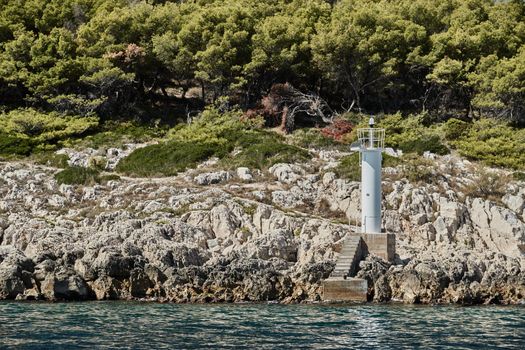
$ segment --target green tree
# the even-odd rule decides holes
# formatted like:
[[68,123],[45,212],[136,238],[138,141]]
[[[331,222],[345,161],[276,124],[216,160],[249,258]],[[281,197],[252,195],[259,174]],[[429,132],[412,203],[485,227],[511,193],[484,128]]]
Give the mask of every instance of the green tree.
[[331,8],[325,1],[305,1],[299,0],[283,6],[280,11],[265,18],[255,26],[255,33],[253,37],[253,47],[251,60],[244,69],[252,88],[257,87],[257,90],[268,89],[273,82],[289,82],[299,87],[306,82],[305,86],[313,86],[318,76],[317,72],[311,64],[312,60],[312,41],[316,32],[316,26],[320,23],[328,22]]
[[403,18],[392,10],[393,3],[386,1],[341,1],[334,7],[330,22],[321,26],[318,35],[313,39],[314,61],[324,73],[324,77],[332,91],[339,91],[347,101],[351,101],[357,108],[370,107],[372,103],[378,104],[377,97],[384,99],[390,83],[399,75],[401,67],[405,60],[407,55],[424,41],[427,33],[423,27]]
[[491,55],[482,59],[475,72],[470,75],[470,82],[477,92],[473,100],[473,105],[492,116],[502,117],[515,123],[521,124],[525,124],[525,45],[523,45],[516,56],[509,58],[503,58],[499,59],[496,55]]

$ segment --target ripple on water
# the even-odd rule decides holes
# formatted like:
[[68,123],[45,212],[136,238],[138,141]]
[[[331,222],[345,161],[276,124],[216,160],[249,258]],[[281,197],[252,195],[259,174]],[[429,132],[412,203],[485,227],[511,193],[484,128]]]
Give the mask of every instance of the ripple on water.
[[491,306],[469,307],[438,306],[374,305],[337,306],[333,305],[274,305],[254,304],[232,305],[195,305],[151,304],[120,302],[52,303],[25,303],[3,302],[0,306],[0,348],[29,349],[61,349],[76,348],[111,349],[117,348],[144,349],[243,348],[247,349],[300,348],[325,349],[410,349],[414,348],[435,349],[475,349],[484,348],[525,349],[525,307],[503,307]]

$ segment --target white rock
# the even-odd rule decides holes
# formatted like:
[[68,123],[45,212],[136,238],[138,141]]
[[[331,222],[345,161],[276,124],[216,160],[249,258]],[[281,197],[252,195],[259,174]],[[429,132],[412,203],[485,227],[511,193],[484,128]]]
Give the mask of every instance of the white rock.
[[302,175],[306,172],[299,166],[294,164],[279,163],[269,168],[269,172],[277,178],[281,182],[289,184],[293,183],[300,179]]
[[322,181],[325,186],[327,186],[331,184],[336,178],[336,174],[332,172],[328,172],[324,174],[323,177]]
[[449,236],[449,231],[447,226],[443,217],[439,216],[434,222],[433,225],[436,232],[436,239],[440,242],[448,242],[450,241]]
[[521,191],[520,193],[516,195],[506,194],[502,199],[503,203],[511,210],[519,214],[525,209],[525,196],[523,196]]
[[211,184],[215,184],[226,181],[230,179],[230,173],[226,171],[219,171],[217,172],[213,172],[203,173],[198,175],[193,179],[197,184],[206,186]]
[[245,167],[240,167],[236,169],[237,176],[238,178],[243,181],[247,181],[248,182],[253,180],[253,176],[249,168]]
[[272,194],[272,202],[279,206],[283,208],[292,208],[304,205],[304,203],[301,198],[291,191],[273,191]]

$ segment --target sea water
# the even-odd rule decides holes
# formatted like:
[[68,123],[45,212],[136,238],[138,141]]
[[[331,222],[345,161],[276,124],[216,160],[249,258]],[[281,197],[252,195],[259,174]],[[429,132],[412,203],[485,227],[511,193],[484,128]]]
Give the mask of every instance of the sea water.
[[367,305],[288,305],[266,304],[219,304],[189,305],[119,302],[45,303],[0,302],[0,349],[77,349],[81,348],[100,349],[191,349],[200,348],[223,349],[346,349],[350,348],[361,349],[525,349],[525,306],[483,306],[469,307],[447,306]]

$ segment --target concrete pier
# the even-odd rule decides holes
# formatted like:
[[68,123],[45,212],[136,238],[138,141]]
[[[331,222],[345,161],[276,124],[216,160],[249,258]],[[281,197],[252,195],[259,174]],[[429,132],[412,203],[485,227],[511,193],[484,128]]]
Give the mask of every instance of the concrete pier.
[[367,302],[367,291],[368,285],[366,279],[350,278],[345,279],[341,278],[329,278],[323,282],[323,300],[330,302]]

